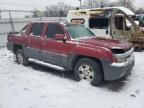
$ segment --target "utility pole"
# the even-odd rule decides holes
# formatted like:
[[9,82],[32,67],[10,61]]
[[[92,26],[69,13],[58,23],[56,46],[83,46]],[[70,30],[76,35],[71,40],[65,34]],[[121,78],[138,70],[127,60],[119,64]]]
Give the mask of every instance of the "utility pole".
[[92,8],[93,2],[92,0],[88,0],[88,4],[89,8]]
[[90,1],[91,6],[89,7],[93,8],[93,0],[90,0]]
[[12,18],[11,13],[9,10],[8,14],[9,12],[10,22],[12,29],[13,33],[14,31],[14,27]]
[[126,0],[124,0],[124,5],[126,8]]
[[80,9],[82,5],[82,0],[78,0],[80,3]]
[[0,20],[1,18],[1,10],[0,12]]
[[104,0],[96,0],[97,7],[103,7],[104,5]]

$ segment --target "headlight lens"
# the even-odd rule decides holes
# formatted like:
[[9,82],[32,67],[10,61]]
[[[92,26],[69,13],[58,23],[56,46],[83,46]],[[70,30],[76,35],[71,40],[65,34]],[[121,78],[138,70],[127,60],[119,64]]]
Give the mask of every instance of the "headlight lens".
[[127,61],[127,57],[123,56],[116,56],[117,62],[119,63],[126,62]]
[[125,50],[119,49],[112,49],[113,54],[113,58],[115,58],[115,61],[118,63],[126,62],[127,61],[131,58],[133,54],[133,50],[135,49],[132,48],[130,49],[128,49],[124,51]]

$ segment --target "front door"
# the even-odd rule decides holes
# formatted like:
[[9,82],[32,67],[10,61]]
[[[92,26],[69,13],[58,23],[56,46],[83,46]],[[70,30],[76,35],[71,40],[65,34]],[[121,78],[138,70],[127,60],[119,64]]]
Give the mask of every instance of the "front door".
[[112,24],[111,22],[112,28],[112,36],[116,39],[122,40],[125,41],[129,41],[130,40],[132,35],[134,31],[134,25],[130,19],[129,17],[122,13],[121,12],[117,13],[115,13],[117,12],[113,13],[112,22],[111,20]]

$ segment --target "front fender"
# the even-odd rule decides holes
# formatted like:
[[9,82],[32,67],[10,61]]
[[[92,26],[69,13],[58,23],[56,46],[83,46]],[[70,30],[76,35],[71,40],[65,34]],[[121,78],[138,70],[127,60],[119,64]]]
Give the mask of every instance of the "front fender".
[[108,49],[104,47],[94,46],[85,46],[77,45],[73,50],[72,52],[76,54],[77,55],[79,55],[91,57],[98,59],[102,59],[109,60],[112,62],[113,60],[113,56],[112,52]]
[[78,59],[80,58],[78,57],[87,57],[96,59],[102,61],[100,60],[105,60],[111,62],[112,62],[113,58],[112,52],[108,49],[103,47],[98,47],[94,46],[96,47],[88,46],[84,46],[78,45],[76,46],[72,49],[70,54],[68,58],[68,62],[69,61],[67,65],[68,65],[68,70],[73,70],[73,68],[77,60]]

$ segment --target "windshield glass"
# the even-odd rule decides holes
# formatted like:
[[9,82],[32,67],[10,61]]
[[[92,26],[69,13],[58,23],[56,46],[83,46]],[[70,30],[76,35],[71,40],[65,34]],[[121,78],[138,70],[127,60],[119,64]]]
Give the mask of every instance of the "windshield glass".
[[73,39],[84,38],[93,37],[96,35],[93,33],[87,28],[81,25],[68,25],[67,27],[70,34]]
[[144,21],[141,17],[137,16],[133,16],[131,17],[134,21],[138,21],[139,22],[139,26],[142,27],[144,27]]

